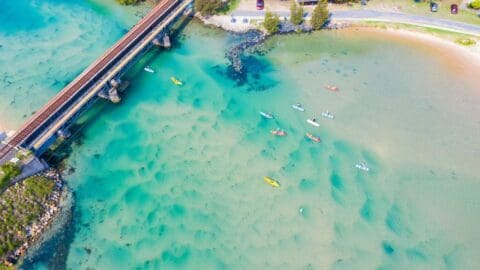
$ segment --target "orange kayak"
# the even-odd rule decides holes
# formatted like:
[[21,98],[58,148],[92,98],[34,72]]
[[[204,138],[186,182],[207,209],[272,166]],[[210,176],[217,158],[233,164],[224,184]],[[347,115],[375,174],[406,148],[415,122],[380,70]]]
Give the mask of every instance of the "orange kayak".
[[325,88],[330,91],[336,92],[339,91],[339,87],[332,85],[326,85]]

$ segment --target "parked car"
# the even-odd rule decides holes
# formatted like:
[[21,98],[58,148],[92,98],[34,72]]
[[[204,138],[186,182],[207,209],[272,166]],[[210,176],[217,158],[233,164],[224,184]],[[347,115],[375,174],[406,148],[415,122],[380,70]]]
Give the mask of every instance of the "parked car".
[[257,0],[256,3],[256,9],[259,10],[263,10],[264,8],[264,0]]
[[437,12],[438,10],[438,4],[434,2],[431,2],[430,5],[431,12]]
[[457,4],[453,4],[450,6],[451,14],[457,14],[458,12],[458,6]]

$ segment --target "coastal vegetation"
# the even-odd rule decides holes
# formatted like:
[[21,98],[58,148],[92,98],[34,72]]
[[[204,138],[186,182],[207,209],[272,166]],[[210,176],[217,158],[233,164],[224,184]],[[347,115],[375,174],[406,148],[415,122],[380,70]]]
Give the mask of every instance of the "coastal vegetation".
[[475,9],[480,9],[480,0],[474,0],[470,2],[469,7]]
[[224,6],[222,0],[197,0],[194,2],[194,6],[196,11],[201,13],[202,16],[208,16],[213,15],[219,12]]
[[11,162],[8,162],[0,166],[0,190],[1,190],[7,186],[9,182],[21,173],[21,168],[17,165]]
[[303,16],[304,12],[303,7],[299,6],[295,1],[293,1],[290,8],[290,22],[295,25],[300,25],[303,21]]
[[274,34],[278,32],[279,30],[280,19],[278,15],[272,12],[268,11],[265,14],[264,22],[263,24],[266,30],[269,34]]
[[137,4],[143,0],[116,0],[119,4],[124,5],[133,5]]
[[318,30],[322,28],[325,24],[327,21],[329,16],[327,0],[320,0],[314,9],[312,14],[310,23],[312,27],[313,30]]
[[33,176],[25,180],[10,187],[0,194],[0,258],[2,262],[7,261],[7,257],[10,255],[28,240],[35,232],[39,218],[45,213],[50,203],[49,198],[55,186],[55,182],[44,176]]
[[216,13],[223,14],[225,15],[228,14],[237,8],[240,2],[240,0],[229,0],[228,2],[224,3],[223,4],[221,8],[216,11]]

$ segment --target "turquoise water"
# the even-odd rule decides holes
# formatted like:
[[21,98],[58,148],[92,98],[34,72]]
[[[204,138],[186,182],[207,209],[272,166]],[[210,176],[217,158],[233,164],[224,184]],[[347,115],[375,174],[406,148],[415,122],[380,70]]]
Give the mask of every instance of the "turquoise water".
[[28,0],[2,0],[0,4],[0,113],[1,127],[13,129],[49,100],[56,93],[75,77],[127,31],[138,19],[135,15],[136,11],[128,9],[119,10],[113,1],[79,1],[57,0],[38,1]]
[[[34,261],[27,268],[112,269],[476,269],[480,266],[480,238],[477,231],[480,224],[479,176],[480,136],[478,79],[470,78],[470,68],[461,64],[447,65],[439,53],[427,53],[424,45],[399,41],[379,34],[349,31],[275,37],[262,46],[263,53],[246,58],[249,82],[241,86],[227,77],[225,52],[238,41],[234,36],[191,23],[181,33],[174,48],[168,51],[153,51],[128,75],[131,85],[119,105],[105,104],[97,106],[98,113],[87,121],[67,163],[76,170],[66,178],[75,195],[74,231],[62,263],[55,264],[47,259]],[[90,14],[89,26],[102,21],[118,36],[87,30],[92,36],[85,40],[85,46],[97,49],[95,39],[106,47],[120,35],[128,19],[112,22],[113,7],[96,8],[103,3],[80,3],[77,13]],[[23,87],[38,95],[44,91],[52,95],[62,87],[45,84],[45,89],[32,89],[27,82],[11,74],[13,88]],[[333,111],[335,120],[319,118],[321,128],[308,127],[306,119],[325,110]],[[68,80],[68,74],[57,73],[45,74],[39,71],[38,78]],[[266,174],[281,182],[281,188],[273,189],[261,180]],[[71,72],[62,58],[48,57],[60,71]],[[0,94],[5,105],[16,98],[2,86]],[[17,100],[17,112],[29,113],[26,98]],[[315,144],[304,137],[306,131],[322,137],[322,144]],[[282,138],[272,136],[269,131],[278,127],[285,129],[289,135]],[[70,53],[79,59],[77,73],[90,62],[77,53]],[[371,168],[370,173],[354,169],[357,162],[366,162]],[[174,86],[168,79],[175,75],[186,83],[181,87]],[[322,89],[325,84],[337,84],[341,90],[335,93]],[[273,112],[275,120],[261,119],[259,110]],[[304,114],[289,107],[297,101],[307,109]],[[148,64],[156,70],[155,74],[143,72],[142,67]],[[17,30],[8,30],[11,39],[22,36]],[[32,63],[23,75],[36,71]],[[40,26],[32,32],[47,30],[50,26]],[[12,126],[18,125],[23,119],[14,118]],[[89,51],[85,57],[95,58],[95,52]],[[64,4],[52,1],[59,11]],[[61,55],[75,49],[66,47]],[[45,48],[39,55],[53,49]]]

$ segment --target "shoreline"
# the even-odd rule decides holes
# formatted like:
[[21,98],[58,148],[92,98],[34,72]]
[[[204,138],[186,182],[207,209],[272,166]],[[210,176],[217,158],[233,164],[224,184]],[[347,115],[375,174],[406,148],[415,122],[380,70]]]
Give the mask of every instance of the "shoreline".
[[366,25],[352,25],[352,27],[361,31],[375,33],[383,35],[393,39],[398,39],[399,42],[415,42],[420,45],[424,45],[425,51],[437,52],[437,55],[443,52],[442,59],[447,60],[445,64],[449,66],[456,66],[464,64],[480,69],[480,43],[470,46],[461,45],[450,39],[426,32],[413,30],[412,29],[388,27],[384,29],[378,27]]
[[[437,33],[430,31],[431,28],[421,25],[405,25],[401,23],[389,22],[365,21],[337,20],[332,20],[330,24],[327,28],[319,31],[332,30],[340,30],[344,29],[369,32],[373,32],[394,38],[399,38],[405,41],[409,41],[431,45],[439,45],[431,47],[432,50],[449,50],[445,56],[447,60],[453,60],[446,64],[456,64],[456,62],[467,62],[471,65],[480,67],[480,38],[475,37],[476,44],[468,46],[462,45],[453,40],[461,35],[465,38],[470,38],[470,35],[462,35],[455,31],[441,30]],[[248,23],[236,22],[231,21],[232,16],[226,15],[215,15],[208,18],[200,16],[195,16],[206,26],[218,28],[231,33],[240,34],[250,31],[263,31],[259,27],[258,21],[253,18],[242,17],[242,19],[247,18]]]

